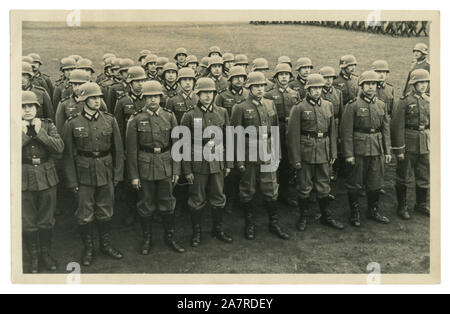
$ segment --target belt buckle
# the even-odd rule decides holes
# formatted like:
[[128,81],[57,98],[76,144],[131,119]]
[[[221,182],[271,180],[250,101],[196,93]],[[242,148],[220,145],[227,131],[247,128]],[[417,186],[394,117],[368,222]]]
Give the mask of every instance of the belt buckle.
[[41,163],[41,159],[39,158],[32,158],[31,161],[32,161],[32,165],[40,165]]
[[318,132],[317,135],[318,138],[323,138],[324,137],[324,133],[322,132]]
[[421,125],[419,127],[419,131],[421,131],[425,130],[425,126]]
[[154,153],[159,154],[161,153],[161,148],[154,148]]
[[375,133],[376,130],[374,129],[370,129],[371,134],[372,133]]
[[99,157],[100,156],[100,152],[92,152],[92,153],[94,157]]

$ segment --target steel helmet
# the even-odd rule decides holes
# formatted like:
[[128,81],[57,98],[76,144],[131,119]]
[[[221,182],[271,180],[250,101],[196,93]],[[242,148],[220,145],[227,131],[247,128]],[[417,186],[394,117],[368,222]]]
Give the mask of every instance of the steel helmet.
[[90,97],[102,96],[103,94],[101,89],[99,85],[95,83],[91,82],[86,82],[80,86],[79,94],[78,99],[80,101],[85,101]]
[[249,65],[247,56],[242,54],[239,54],[235,56],[235,65]]
[[163,96],[163,90],[162,85],[157,81],[153,80],[151,81],[146,81],[142,86],[142,95],[145,96],[150,96],[159,95]]
[[230,82],[232,78],[235,77],[240,76],[244,76],[246,80],[248,76],[245,70],[242,66],[232,66],[230,70],[228,75],[228,79]]
[[290,57],[286,56],[282,56],[278,58],[278,64],[282,64],[284,63],[289,64],[292,68],[292,61]]
[[129,85],[132,81],[146,80],[147,78],[147,76],[145,70],[140,66],[133,66],[128,69],[128,75],[126,81]]
[[223,61],[222,57],[214,56],[209,58],[208,67],[209,68],[213,65],[223,65]]
[[144,66],[146,66],[150,63],[157,63],[158,59],[158,57],[157,56],[153,54],[150,54],[146,56],[144,60]]
[[235,58],[233,54],[231,53],[226,53],[223,55],[223,59],[224,63],[227,62],[234,62],[235,60]]
[[178,76],[177,80],[180,81],[181,79],[190,78],[194,79],[195,81],[196,75],[193,69],[189,68],[183,68],[178,71]]
[[217,46],[212,46],[211,48],[210,46],[208,53],[208,57],[210,57],[212,53],[218,53],[222,58],[222,53],[220,48]]
[[305,86],[305,89],[307,89],[311,87],[324,87],[326,82],[322,75],[316,73],[314,74],[310,74],[307,79],[307,82]]
[[424,55],[428,55],[429,54],[428,47],[426,44],[422,43],[418,43],[413,50],[413,52],[418,51],[424,54]]
[[67,58],[62,58],[60,62],[60,71],[68,70],[72,69],[76,69],[76,62],[74,59],[66,57]]
[[72,55],[68,57],[75,59],[75,61],[79,62],[77,61],[83,58],[79,55]]
[[168,71],[173,71],[178,72],[178,68],[176,64],[171,62],[167,63],[163,66],[163,74]]
[[33,62],[37,62],[42,65],[42,61],[40,55],[39,55],[35,53],[31,53],[27,55],[32,58],[33,58]]
[[267,82],[264,73],[260,72],[252,72],[248,74],[248,79],[246,84],[246,88],[250,88],[253,85],[267,85]]
[[110,68],[114,69],[112,70],[117,69],[115,70],[120,69],[120,65],[121,59],[119,58],[115,58],[111,60],[111,63],[112,67]]
[[194,93],[198,94],[198,93],[207,91],[211,91],[216,92],[216,88],[215,83],[211,78],[199,78],[197,82],[194,91]]
[[296,61],[296,66],[295,70],[298,71],[302,68],[306,67],[310,67],[312,68],[314,67],[312,62],[311,59],[304,57],[300,58]]
[[34,104],[40,107],[41,106],[39,102],[35,93],[31,91],[22,91],[22,105],[30,104]]
[[135,64],[134,61],[128,58],[124,58],[126,59],[121,59],[120,63],[120,67],[119,71],[122,72],[122,71],[126,71]]
[[169,63],[169,59],[165,57],[158,57],[157,62],[157,68],[163,68],[165,64]]
[[178,56],[178,55],[183,54],[187,57],[188,55],[187,50],[184,48],[178,48],[175,53],[174,59],[176,60]]
[[33,58],[29,56],[23,56],[22,59],[23,62],[28,62],[26,63],[32,64],[33,62]]
[[69,80],[70,83],[84,83],[89,82],[90,78],[90,75],[84,71],[79,69],[75,69],[70,73]]
[[22,74],[27,74],[31,76],[32,77],[34,75],[32,66],[31,64],[26,62],[22,62]]
[[352,55],[346,55],[342,57],[341,56],[340,63],[340,68],[342,69],[352,65],[357,65],[357,61],[355,57]]
[[366,82],[380,82],[380,78],[379,74],[372,70],[370,71],[363,72],[359,79],[359,85],[361,86]]
[[258,58],[253,61],[252,70],[252,71],[261,70],[269,70],[269,66],[268,61],[264,58]]
[[149,55],[152,54],[151,51],[147,50],[142,50],[139,55],[139,56],[138,60],[140,63],[141,59],[145,58]]
[[292,70],[289,64],[285,63],[281,63],[276,66],[275,71],[274,78],[275,78],[281,73],[289,73],[292,77],[293,75]]
[[372,65],[372,70],[376,71],[377,72],[390,72],[389,66],[387,61],[383,60],[376,60]]
[[199,63],[197,57],[193,55],[189,55],[186,59],[186,64],[190,64],[194,63],[198,65]]
[[93,67],[92,61],[88,59],[80,59],[77,63],[77,69],[88,69],[95,73],[95,71]]
[[320,69],[319,72],[322,76],[324,78],[328,77],[332,77],[336,78],[339,76],[336,73],[334,68],[332,67],[327,66]]
[[112,53],[105,53],[102,58],[104,61],[109,58],[113,57],[117,57]]
[[417,69],[411,73],[411,77],[409,83],[411,85],[413,85],[419,82],[429,82],[430,80],[430,74],[427,70],[423,69]]
[[104,60],[104,67],[105,69],[113,66],[113,65],[112,61],[116,58],[114,57],[110,57]]
[[208,57],[203,57],[200,62],[199,66],[206,68],[208,67],[209,61],[210,58]]

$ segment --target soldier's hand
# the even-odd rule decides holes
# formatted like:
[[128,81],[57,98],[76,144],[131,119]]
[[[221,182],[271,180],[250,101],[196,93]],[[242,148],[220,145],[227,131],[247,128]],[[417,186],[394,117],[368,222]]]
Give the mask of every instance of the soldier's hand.
[[302,166],[301,162],[299,162],[295,164],[295,169],[299,170],[300,168],[301,170]]
[[240,172],[243,173],[247,170],[246,169],[245,166],[240,166],[239,169]]
[[346,158],[346,162],[352,165],[355,165],[355,158],[353,157],[348,157],[350,158]]
[[231,169],[227,168],[225,170],[225,177],[226,177],[231,173]]
[[330,161],[330,165],[334,165],[334,164],[336,161],[335,157],[334,159],[333,157]]
[[177,175],[173,175],[172,180],[173,186],[176,186],[177,185],[179,180],[179,176]]
[[389,164],[392,160],[392,156],[390,155],[385,155],[385,160],[386,164]]
[[192,185],[194,182],[194,174],[191,173],[191,174],[186,175],[186,179],[188,182],[188,183]]
[[401,161],[405,160],[405,154],[399,154],[397,157],[399,161]]
[[35,118],[33,119],[31,124],[34,125],[36,133],[39,133],[40,129],[41,129],[42,123],[41,119],[37,118]]
[[28,130],[29,129],[26,127],[30,125],[29,121],[23,120],[22,121],[22,132],[26,134],[27,134]]
[[133,179],[131,183],[133,188],[136,190],[140,190],[142,186],[141,187],[141,183],[140,179]]

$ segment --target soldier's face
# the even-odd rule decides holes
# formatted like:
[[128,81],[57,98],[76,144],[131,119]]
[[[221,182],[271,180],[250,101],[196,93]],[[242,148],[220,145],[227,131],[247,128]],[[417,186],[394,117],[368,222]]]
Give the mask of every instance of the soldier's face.
[[220,76],[222,73],[222,69],[223,69],[222,65],[212,65],[210,70],[212,74],[212,75],[216,76]]
[[308,77],[311,72],[312,68],[313,67],[302,67],[304,68],[300,68],[299,71],[300,76],[304,78]]
[[114,76],[115,77],[119,79],[121,78],[121,75],[119,69],[115,68],[117,69],[113,69],[112,72]]
[[157,75],[160,76],[163,74],[163,68],[159,67],[161,68],[157,68]]
[[142,88],[143,84],[145,81],[146,80],[135,80],[137,81],[132,81],[131,85],[133,90],[139,94],[142,92]]
[[330,87],[333,86],[334,78],[335,77],[329,76],[325,77],[324,76],[325,81],[325,85],[326,87]]
[[29,85],[31,78],[28,74],[22,74],[22,86],[25,87]]
[[383,81],[386,81],[388,73],[389,72],[383,71],[378,71],[376,72],[380,75],[380,79]]
[[147,67],[148,71],[152,72],[152,73],[156,72],[156,66],[157,66],[156,62],[151,62],[147,64]]
[[413,54],[415,59],[421,59],[423,56],[423,54],[419,51],[414,51]]
[[232,85],[233,85],[240,88],[243,87],[243,86],[245,82],[245,78],[246,80],[245,76],[234,76],[231,80]]
[[371,97],[375,95],[376,94],[377,86],[378,86],[377,82],[367,82],[363,84],[363,91],[367,96]]
[[187,56],[183,54],[179,54],[177,57],[177,59],[178,63],[183,64],[185,64],[183,63],[187,60],[186,59]]
[[27,121],[31,121],[32,120],[36,117],[37,113],[37,107],[33,104],[24,104],[26,105],[22,105],[22,119]]
[[70,73],[74,70],[72,69],[67,69],[63,71],[63,74],[66,79],[68,79],[70,77]]
[[214,92],[212,91],[203,91],[205,92],[200,92],[198,96],[199,96],[200,101],[203,105],[208,107],[213,102],[214,98]]
[[346,66],[345,71],[349,74],[350,74],[354,73],[356,69],[356,65],[351,65],[347,67]]
[[264,97],[265,93],[265,85],[261,84],[259,85],[252,85],[250,88],[251,92],[255,97],[260,98]]
[[228,61],[224,63],[224,67],[228,69],[232,69],[230,68],[234,66],[234,62],[232,61]]
[[81,87],[82,83],[71,83],[71,84],[74,94],[78,96],[79,95],[80,85]]
[[171,83],[175,82],[177,77],[177,72],[172,70],[170,70],[165,72],[165,80]]
[[415,88],[418,92],[422,94],[426,92],[428,88],[429,84],[428,82],[419,82],[415,84]]
[[309,90],[309,92],[311,96],[314,100],[318,100],[321,96],[323,89],[322,87],[310,87]]
[[287,85],[289,82],[291,77],[290,73],[284,72],[280,73],[279,73],[277,77],[279,82],[280,82],[281,85]]
[[192,91],[194,84],[194,79],[190,78],[184,78],[186,79],[181,79],[180,82],[181,88],[185,91],[189,92]]
[[216,52],[214,52],[210,54],[210,57],[220,57],[220,54]]
[[189,62],[188,67],[195,71],[197,70],[197,64],[195,63],[190,63]]
[[94,97],[89,97],[86,101],[86,103],[89,109],[94,110],[99,110],[101,105],[101,97],[99,96],[92,96]]
[[148,108],[152,111],[154,111],[158,110],[160,106],[161,96],[159,95],[151,95],[149,96],[145,96],[145,101],[147,108]]
[[120,78],[124,80],[126,80],[128,76],[128,71],[126,70],[122,70],[124,71],[120,71]]
[[33,62],[32,65],[34,71],[36,71],[40,69],[40,63],[38,62]]

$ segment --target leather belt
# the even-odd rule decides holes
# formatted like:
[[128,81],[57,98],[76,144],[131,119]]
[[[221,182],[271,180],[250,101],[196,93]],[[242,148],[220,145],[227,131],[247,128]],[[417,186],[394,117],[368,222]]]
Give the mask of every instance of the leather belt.
[[141,145],[140,150],[149,153],[157,154],[161,154],[166,152],[170,150],[170,147],[162,148],[154,148],[142,147]]
[[412,130],[419,131],[429,130],[430,127],[429,126],[419,125],[420,126],[414,125],[406,125],[405,127],[408,129]]
[[22,158],[22,163],[25,164],[36,165],[34,166],[40,165],[48,161],[49,160],[48,157],[43,157],[45,158]]
[[301,131],[301,135],[307,136],[315,138],[325,138],[329,136],[328,132],[324,132],[306,131]]
[[381,130],[379,129],[363,129],[355,128],[354,131],[356,132],[368,134],[372,134],[381,133]]
[[110,154],[111,152],[108,150],[109,151],[97,152],[84,151],[78,150],[78,155],[81,156],[89,158],[99,158],[104,157]]

